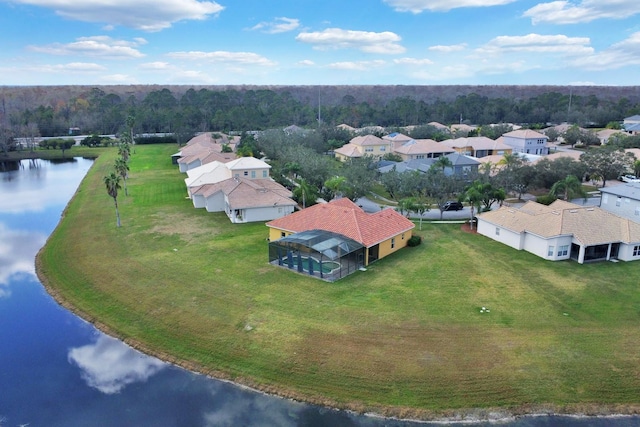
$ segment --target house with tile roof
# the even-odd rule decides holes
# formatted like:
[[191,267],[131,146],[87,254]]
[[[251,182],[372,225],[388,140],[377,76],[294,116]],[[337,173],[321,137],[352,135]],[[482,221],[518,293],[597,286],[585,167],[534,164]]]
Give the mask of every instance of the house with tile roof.
[[264,221],[268,221],[288,215],[294,212],[297,203],[291,199],[292,194],[288,189],[269,179],[258,179],[252,180],[244,178],[231,178],[215,183],[202,185],[194,189],[192,197],[195,208],[204,208],[209,212],[225,212],[232,223],[240,223]]
[[571,259],[581,263],[605,260],[640,261],[640,224],[595,206],[582,206],[556,199],[549,207],[530,200],[519,209],[505,206],[497,210],[482,213],[477,216],[478,224],[477,229],[478,233],[518,250],[525,250],[547,260],[555,261]]
[[[216,139],[211,132],[205,132],[194,137],[183,147],[176,153],[172,155],[173,162],[179,165],[180,172],[184,172],[210,162],[217,161],[224,163],[233,160],[237,157],[233,151],[240,138],[234,137],[229,137],[222,135]],[[224,152],[223,146],[228,146],[233,152]]]
[[269,175],[270,165],[263,161],[252,157],[241,157],[226,163],[216,161],[205,164],[187,171],[185,182],[187,193],[195,208],[204,208],[210,212],[225,212],[233,224],[258,221],[266,221],[282,217],[293,212],[297,204],[292,198],[291,191],[271,179]]
[[512,153],[513,147],[505,144],[501,141],[493,140],[484,136],[480,136],[476,137],[469,137],[450,139],[439,142],[453,149],[460,154],[481,158],[492,155],[502,155]]
[[363,135],[361,136],[357,136],[350,140],[350,142],[339,148],[334,151],[335,157],[339,160],[344,162],[350,159],[370,156],[375,159],[379,160],[386,154],[392,152],[393,146],[393,141],[384,140],[374,135]]
[[603,209],[614,214],[627,218],[636,222],[640,222],[640,183],[624,183],[600,188],[601,197],[599,206]]
[[415,226],[411,221],[390,207],[374,213],[367,213],[352,201],[346,198],[332,200],[327,203],[317,204],[284,217],[268,222],[270,242],[276,242],[281,239],[300,233],[312,230],[322,230],[336,234],[359,243],[364,247],[363,256],[359,261],[362,266],[366,266],[405,247],[412,236],[412,231]]
[[430,139],[411,139],[392,149],[394,153],[399,155],[404,161],[426,159],[434,159],[454,152],[455,151],[447,146]]
[[548,141],[548,137],[545,135],[530,129],[521,129],[502,134],[501,141],[508,146],[512,147],[513,152],[538,155],[545,155],[549,154]]

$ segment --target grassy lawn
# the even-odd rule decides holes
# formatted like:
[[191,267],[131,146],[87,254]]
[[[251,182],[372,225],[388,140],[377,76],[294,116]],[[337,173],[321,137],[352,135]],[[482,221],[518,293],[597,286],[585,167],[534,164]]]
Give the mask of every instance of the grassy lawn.
[[503,408],[515,412],[539,411],[637,411],[640,381],[640,263],[603,263],[580,265],[574,262],[548,262],[460,229],[460,224],[422,224],[423,245],[401,251],[335,283],[327,283],[268,265],[267,230],[263,223],[232,225],[225,216],[194,208],[186,196],[184,177],[170,161],[175,145],[136,146],[130,162],[129,197],[119,196],[123,227],[116,228],[113,200],[107,196],[102,179],[111,169],[117,149],[105,150],[93,166],[38,259],[38,271],[53,294],[93,323],[141,349],[193,369],[289,397],[361,411],[371,410],[390,415],[427,417],[453,414],[473,408]]

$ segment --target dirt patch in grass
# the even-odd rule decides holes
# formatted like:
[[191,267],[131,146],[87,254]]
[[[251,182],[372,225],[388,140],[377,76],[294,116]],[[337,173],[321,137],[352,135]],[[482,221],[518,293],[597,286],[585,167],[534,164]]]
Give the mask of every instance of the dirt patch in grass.
[[461,230],[464,232],[468,233],[477,234],[477,227],[471,228],[470,223],[466,222],[461,226]]

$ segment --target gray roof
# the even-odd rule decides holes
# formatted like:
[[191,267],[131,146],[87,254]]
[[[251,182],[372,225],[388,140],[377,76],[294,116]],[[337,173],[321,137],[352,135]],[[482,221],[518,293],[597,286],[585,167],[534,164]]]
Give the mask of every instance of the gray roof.
[[626,184],[622,184],[604,187],[600,189],[601,192],[631,199],[638,200],[640,201],[640,183],[628,183]]
[[462,155],[458,153],[452,153],[445,156],[451,161],[453,166],[468,166],[479,165],[480,162],[468,156]]

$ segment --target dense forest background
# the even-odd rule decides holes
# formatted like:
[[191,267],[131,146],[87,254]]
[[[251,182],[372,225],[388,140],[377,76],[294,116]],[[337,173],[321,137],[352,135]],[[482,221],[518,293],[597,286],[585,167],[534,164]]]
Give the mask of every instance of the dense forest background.
[[185,136],[204,131],[237,131],[262,130],[289,126],[314,127],[320,122],[332,126],[344,123],[354,127],[371,126],[396,127],[424,124],[435,121],[444,124],[464,123],[478,125],[494,123],[517,123],[537,127],[566,122],[577,124],[583,127],[601,127],[640,112],[640,86],[625,87],[617,86],[376,86],[181,86],[124,85],[120,86],[60,86],[0,87],[0,128],[6,137],[67,136],[71,127],[83,134],[117,134],[126,127],[127,118],[132,121],[136,133],[172,133]]

